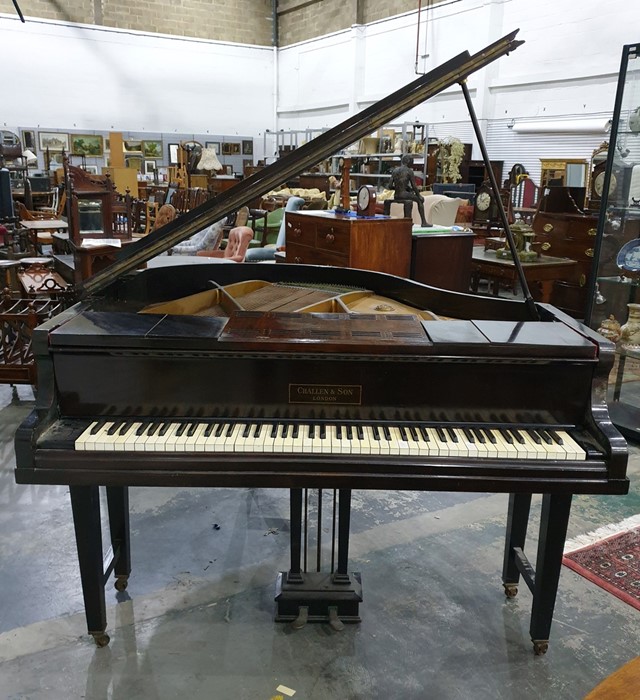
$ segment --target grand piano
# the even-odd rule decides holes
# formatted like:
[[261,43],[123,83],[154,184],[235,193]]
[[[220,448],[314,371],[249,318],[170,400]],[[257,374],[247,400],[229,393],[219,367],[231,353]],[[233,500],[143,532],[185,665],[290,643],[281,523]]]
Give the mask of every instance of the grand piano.
[[[39,380],[36,407],[16,431],[16,482],[69,485],[88,628],[99,647],[108,643],[104,587],[113,572],[117,590],[125,589],[131,568],[127,491],[130,486],[250,487],[290,489],[291,512],[291,566],[277,575],[277,618],[301,625],[307,620],[327,620],[335,626],[359,619],[361,577],[347,569],[351,489],[402,489],[509,493],[502,579],[507,597],[515,596],[521,577],[533,594],[530,634],[536,654],[547,650],[572,494],[623,494],[628,491],[626,443],[611,424],[605,402],[607,379],[614,357],[613,346],[585,326],[549,305],[450,292],[382,273],[320,266],[247,264],[138,269],[142,263],[304,167],[350,143],[447,86],[464,82],[469,74],[519,46],[512,33],[473,56],[464,53],[147,238],[122,251],[116,263],[76,287],[77,302],[35,330],[33,342]],[[307,489],[332,489],[337,495],[337,565],[330,572],[308,572],[301,564],[302,493]],[[543,494],[536,560],[531,563],[524,553],[532,494]],[[113,558],[103,567],[99,487],[106,487]]]

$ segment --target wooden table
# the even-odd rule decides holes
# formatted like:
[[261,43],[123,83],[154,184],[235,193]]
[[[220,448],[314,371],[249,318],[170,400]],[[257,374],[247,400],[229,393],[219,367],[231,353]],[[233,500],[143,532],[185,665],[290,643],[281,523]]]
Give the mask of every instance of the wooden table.
[[41,232],[48,231],[64,231],[68,229],[68,222],[61,219],[41,219],[36,220],[21,220],[19,225],[31,231]]
[[[567,258],[560,258],[541,255],[536,261],[522,263],[524,274],[533,296],[540,301],[549,303],[554,281],[571,278],[577,265],[577,261]],[[505,282],[515,287],[519,281],[516,267],[512,260],[497,258],[495,250],[485,250],[483,246],[474,246],[471,266],[472,270],[471,281],[472,291],[477,292],[479,279],[486,279],[491,283],[493,296],[498,296],[500,283]]]

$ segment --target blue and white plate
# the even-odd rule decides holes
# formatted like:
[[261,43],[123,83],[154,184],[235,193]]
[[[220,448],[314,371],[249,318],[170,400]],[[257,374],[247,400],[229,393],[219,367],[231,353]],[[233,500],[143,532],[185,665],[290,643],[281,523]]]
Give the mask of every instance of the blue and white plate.
[[623,270],[631,272],[640,272],[640,239],[633,239],[635,240],[628,241],[620,250],[617,255],[616,262],[618,267]]

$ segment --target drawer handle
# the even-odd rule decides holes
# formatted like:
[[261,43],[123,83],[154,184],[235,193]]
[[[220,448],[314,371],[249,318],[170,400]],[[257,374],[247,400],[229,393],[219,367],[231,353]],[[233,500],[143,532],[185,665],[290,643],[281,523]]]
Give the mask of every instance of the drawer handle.
[[589,236],[594,237],[597,235],[597,229],[595,228],[590,228],[587,233],[588,233]]
[[551,243],[547,242],[543,242],[541,246],[541,249],[545,251],[550,250],[551,246]]
[[295,256],[294,259],[294,263],[301,263],[302,261],[301,257],[299,256]]
[[543,231],[547,233],[551,232],[554,228],[553,224],[549,223],[548,223],[543,226]]
[[593,258],[594,254],[594,250],[593,248],[589,248],[585,250],[585,255],[588,257]]
[[300,228],[298,227],[297,227],[293,229],[293,236],[297,238],[299,238],[300,237],[302,232]]
[[326,235],[326,241],[330,243],[334,242],[335,238],[335,236],[331,233],[330,233]]

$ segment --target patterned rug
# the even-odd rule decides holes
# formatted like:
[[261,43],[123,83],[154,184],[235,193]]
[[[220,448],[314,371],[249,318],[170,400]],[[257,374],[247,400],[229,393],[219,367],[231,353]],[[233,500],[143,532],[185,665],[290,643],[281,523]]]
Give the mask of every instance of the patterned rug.
[[[612,536],[606,537],[582,547],[580,538],[572,543],[568,542],[563,559],[565,565],[640,611],[640,525],[630,529],[618,527],[624,530]],[[610,526],[598,532],[612,531]],[[637,523],[637,518],[633,518],[634,523]],[[590,537],[597,536],[597,532]]]

